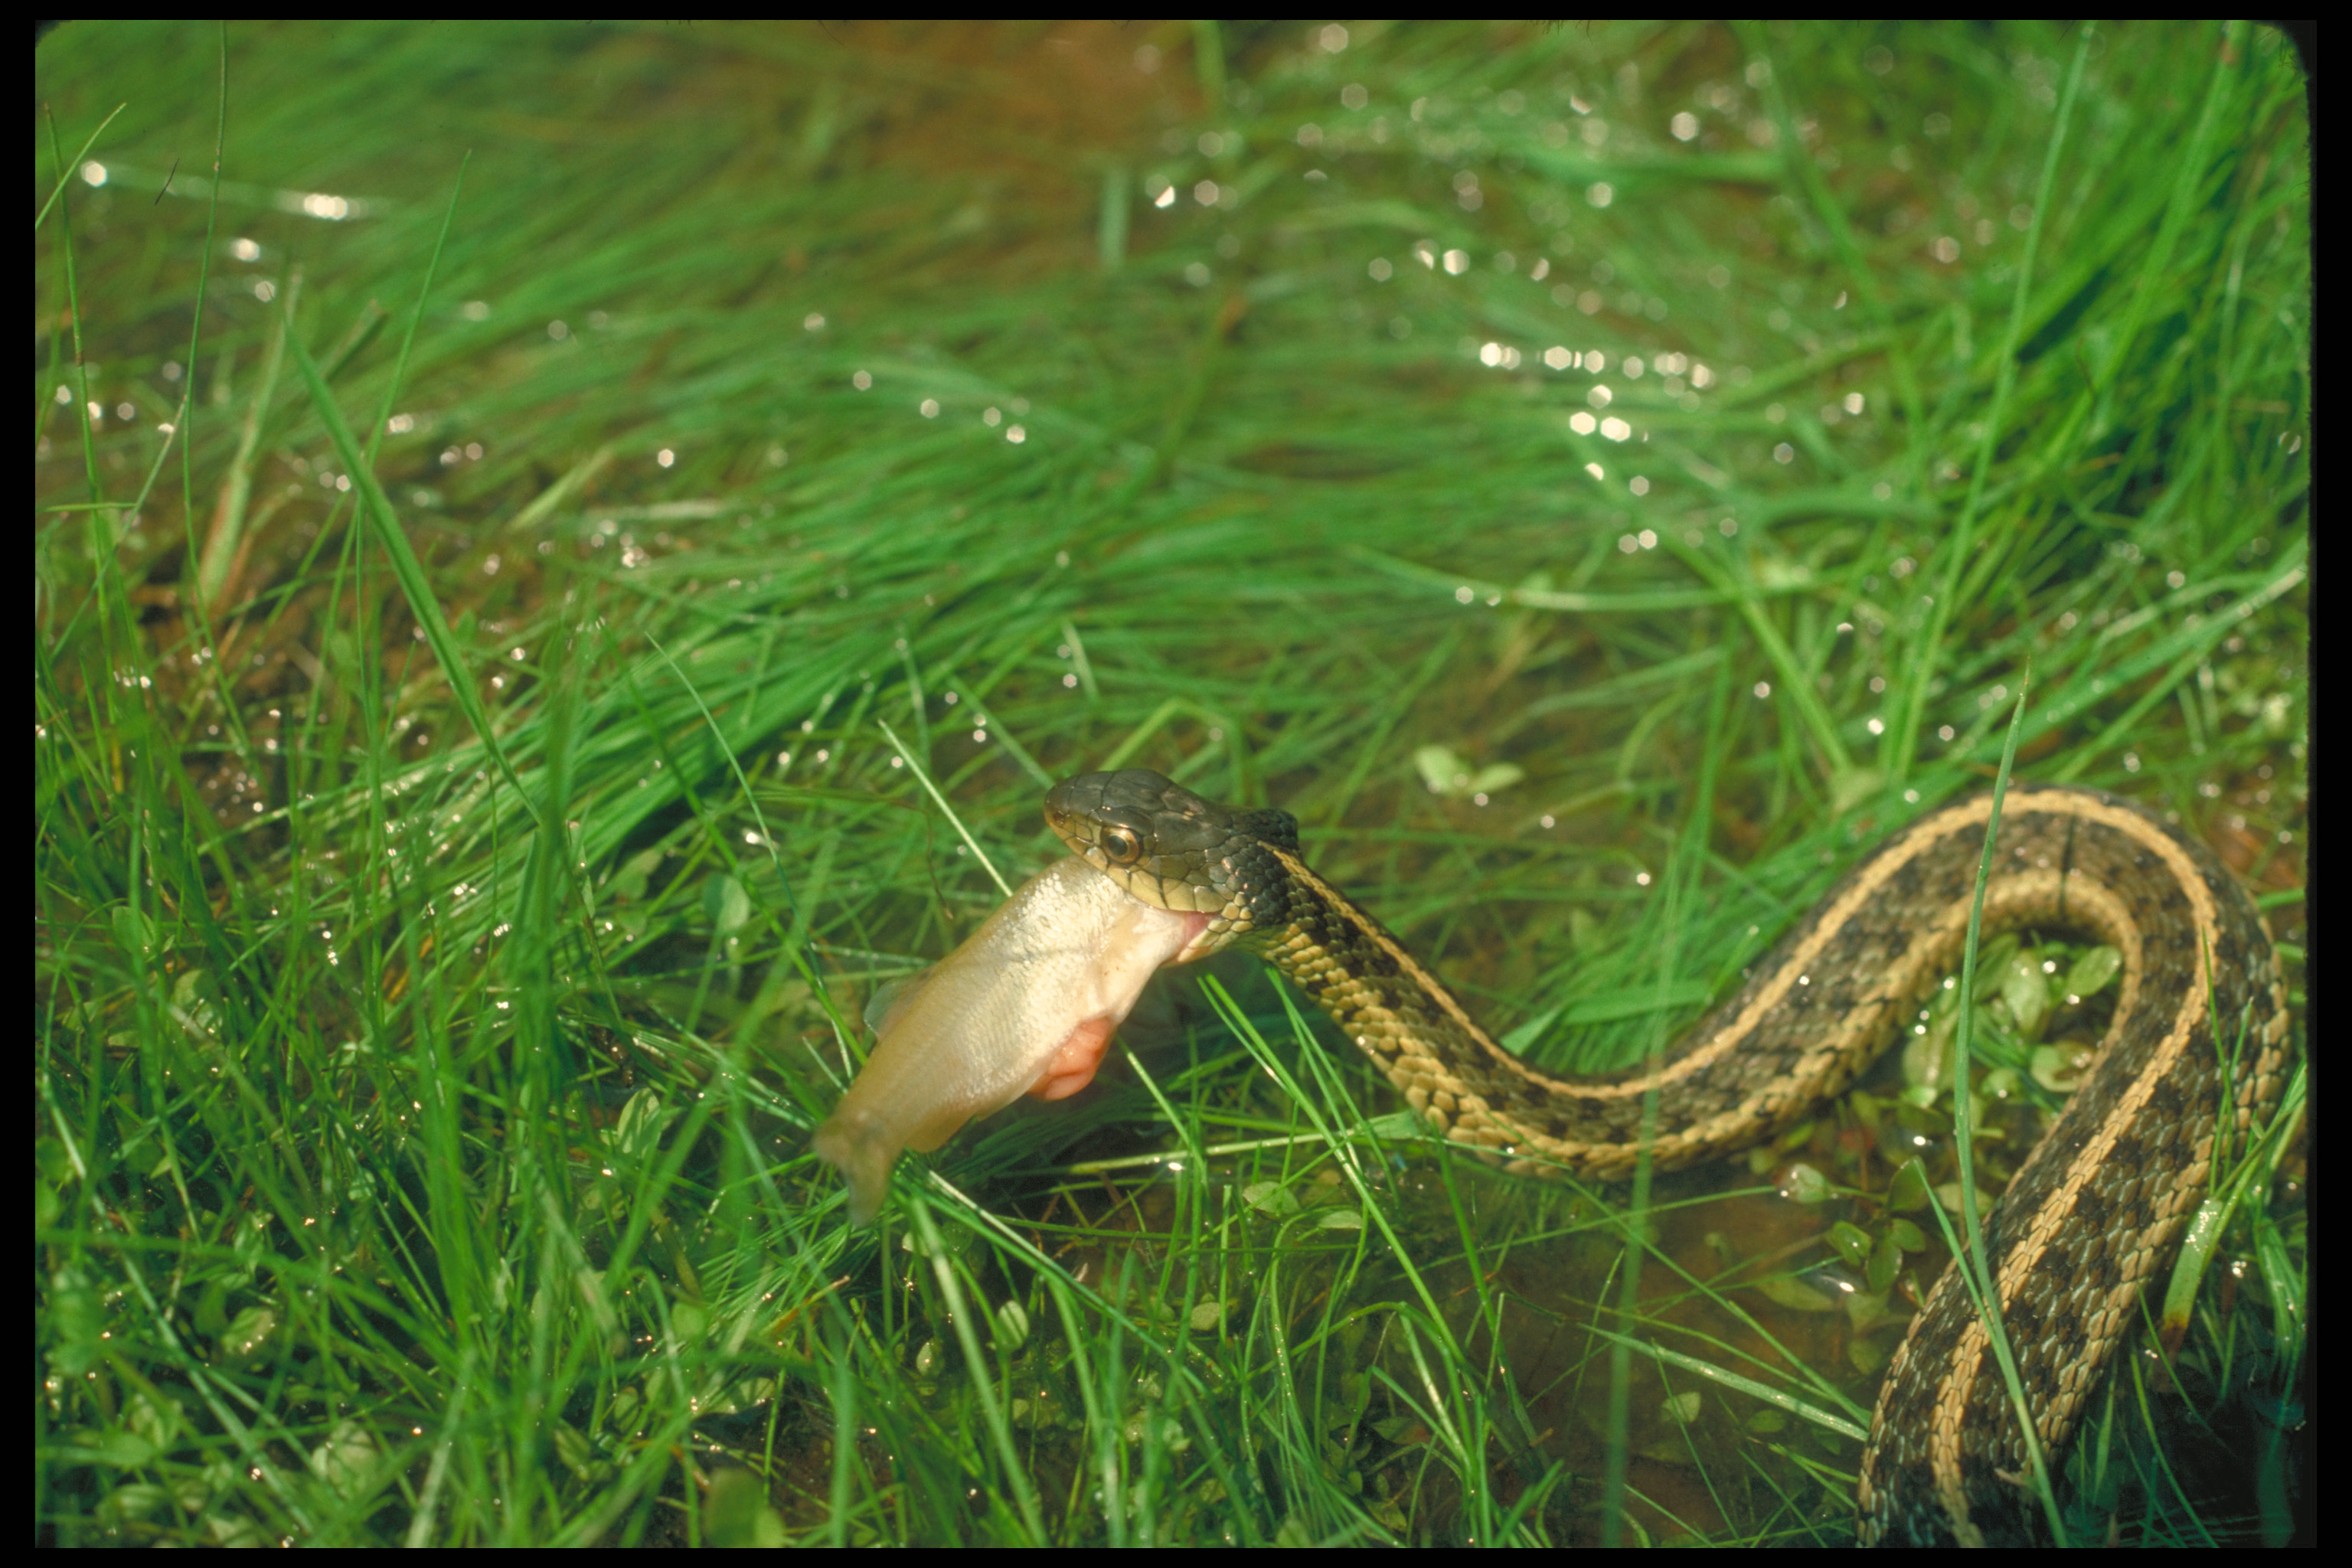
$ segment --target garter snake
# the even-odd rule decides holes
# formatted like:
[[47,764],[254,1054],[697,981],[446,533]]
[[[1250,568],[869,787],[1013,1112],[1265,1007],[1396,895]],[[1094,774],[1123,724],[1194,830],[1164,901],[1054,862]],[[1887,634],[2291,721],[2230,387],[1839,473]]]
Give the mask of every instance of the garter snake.
[[[1622,1178],[1636,1164],[1645,1093],[1657,1094],[1649,1153],[1657,1169],[1681,1168],[1768,1139],[1840,1089],[1899,1034],[1941,976],[1958,968],[1991,805],[1987,795],[1938,809],[1903,827],[1851,872],[1653,1069],[1606,1079],[1550,1078],[1507,1053],[1391,932],[1305,864],[1288,812],[1216,805],[1150,770],[1067,779],[1046,795],[1045,818],[1070,847],[1148,904],[1212,917],[1186,957],[1230,945],[1259,954],[1313,998],[1441,1131],[1511,1171]],[[2120,799],[2082,788],[2018,786],[2008,791],[1985,899],[1985,932],[2024,925],[2077,931],[2119,949],[2125,966],[2114,1020],[2072,1099],[2009,1184],[1985,1227],[2003,1319],[2044,1451],[2062,1447],[2205,1190],[2218,1137],[2239,1143],[2278,1101],[2286,1061],[2286,991],[2256,907],[2210,851]],[[2041,1533],[2024,1447],[1988,1342],[1955,1267],[1945,1270],[1887,1370],[1861,1463],[1857,1521],[1864,1543],[2030,1542]]]

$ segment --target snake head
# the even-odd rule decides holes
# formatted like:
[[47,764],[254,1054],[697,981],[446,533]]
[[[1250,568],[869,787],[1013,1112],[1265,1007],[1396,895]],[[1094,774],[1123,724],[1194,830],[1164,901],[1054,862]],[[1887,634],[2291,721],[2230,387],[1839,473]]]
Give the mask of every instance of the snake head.
[[1231,807],[1203,798],[1152,770],[1132,769],[1076,776],[1052,787],[1044,802],[1045,819],[1067,846],[1143,902],[1172,911],[1210,915],[1212,923],[1182,957],[1200,957],[1254,928],[1275,924],[1267,899],[1282,899],[1276,851],[1297,854],[1297,822],[1287,811]]

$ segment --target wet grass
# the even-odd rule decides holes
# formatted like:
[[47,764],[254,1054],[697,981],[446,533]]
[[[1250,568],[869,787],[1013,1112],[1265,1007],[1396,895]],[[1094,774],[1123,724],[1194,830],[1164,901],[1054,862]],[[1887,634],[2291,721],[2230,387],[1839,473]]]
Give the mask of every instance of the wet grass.
[[[2117,789],[2211,841],[2266,901],[2301,987],[2311,271],[2302,81],[2282,39],[2251,27],[382,27],[64,29],[42,44],[37,481],[37,1533],[48,1542],[1141,1542],[1845,1539],[1859,1423],[1907,1308],[1825,1311],[1852,1229],[1925,1281],[1941,1256],[1903,1250],[1882,1143],[1950,1127],[1889,1072],[1742,1169],[1612,1191],[1504,1180],[1423,1143],[1380,1081],[1244,965],[1171,990],[1099,1093],[983,1124],[901,1172],[881,1223],[855,1233],[805,1139],[855,1068],[870,988],[941,955],[1055,847],[1035,805],[1051,779],[1127,762],[1301,816],[1308,849],[1541,1063],[1613,1067],[1685,1023],[1890,826],[1989,781],[2030,666],[2018,776]],[[2068,1458],[2070,1526],[2095,1540],[2282,1539],[2294,1526],[2305,1371],[2301,1167],[2294,1146],[2253,1154],[2256,1178],[2179,1352],[2132,1355]],[[2032,1133],[2031,1039],[2018,1039],[1997,1107],[2010,1146]]]

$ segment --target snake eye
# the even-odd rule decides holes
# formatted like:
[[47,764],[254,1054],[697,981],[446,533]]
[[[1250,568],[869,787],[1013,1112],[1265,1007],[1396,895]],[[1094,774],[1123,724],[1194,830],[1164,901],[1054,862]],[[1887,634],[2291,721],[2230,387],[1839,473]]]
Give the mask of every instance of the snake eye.
[[1127,866],[1135,863],[1141,857],[1141,846],[1136,835],[1126,827],[1108,826],[1101,832],[1097,842],[1106,858],[1115,865]]

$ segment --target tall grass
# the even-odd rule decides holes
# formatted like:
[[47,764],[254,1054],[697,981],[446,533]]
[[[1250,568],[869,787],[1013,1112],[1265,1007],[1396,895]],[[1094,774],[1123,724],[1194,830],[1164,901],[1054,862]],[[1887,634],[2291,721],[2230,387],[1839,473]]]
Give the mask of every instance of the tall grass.
[[[1843,1538],[1868,1399],[1926,1255],[1828,1312],[1847,1228],[1883,1258],[1904,1221],[1871,1150],[1940,1124],[1897,1080],[1864,1090],[1742,1171],[1623,1193],[1501,1180],[1425,1144],[1376,1079],[1244,965],[1176,987],[1106,1089],[1051,1113],[1001,1116],[901,1171],[881,1225],[854,1233],[805,1140],[856,1066],[872,986],[935,959],[1055,848],[1035,809],[1053,778],[1126,763],[1300,815],[1310,851],[1548,1066],[1617,1066],[1685,1023],[1878,836],[1988,777],[2029,665],[2020,774],[2119,789],[2214,842],[2301,943],[2310,280],[2306,124],[2292,49],[2254,27],[1189,26],[420,27],[66,26],[41,45],[37,252],[37,1534],[52,1542],[1216,1542]],[[2066,1483],[2077,1525],[2154,1540],[2276,1538],[2289,1528],[2305,1291],[2300,1188],[2265,1164],[2191,1338],[2166,1362],[2129,1357]]]

